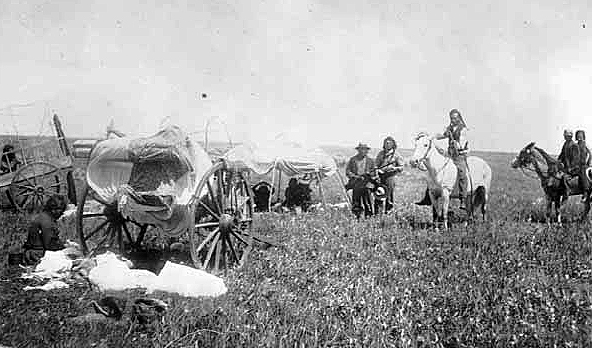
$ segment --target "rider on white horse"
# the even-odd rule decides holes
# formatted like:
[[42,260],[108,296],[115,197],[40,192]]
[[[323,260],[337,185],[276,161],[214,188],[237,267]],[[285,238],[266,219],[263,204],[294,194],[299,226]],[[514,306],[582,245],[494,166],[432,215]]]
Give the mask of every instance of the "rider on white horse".
[[448,154],[452,159],[458,171],[459,194],[460,204],[460,209],[467,209],[465,204],[466,200],[468,187],[468,178],[467,155],[469,150],[466,135],[466,125],[460,113],[457,109],[452,109],[449,114],[450,120],[450,124],[442,134],[437,134],[433,137],[437,140],[448,139]]
[[[457,109],[452,109],[449,114],[450,120],[450,124],[449,125],[442,134],[436,134],[433,138],[437,140],[448,139],[448,156],[451,157],[457,169],[458,173],[460,209],[466,209],[466,201],[468,186],[468,177],[467,156],[469,150],[467,136],[466,138],[467,129],[466,125],[460,113]],[[427,188],[424,197],[417,205],[431,205],[430,197]]]

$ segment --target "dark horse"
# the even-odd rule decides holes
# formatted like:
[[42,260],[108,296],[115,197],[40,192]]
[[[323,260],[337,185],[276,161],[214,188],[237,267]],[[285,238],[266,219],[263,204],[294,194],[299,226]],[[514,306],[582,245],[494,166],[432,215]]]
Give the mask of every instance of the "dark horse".
[[[566,175],[563,171],[562,164],[532,142],[522,149],[516,158],[512,161],[512,167],[516,169],[530,170],[536,173],[541,182],[542,187],[545,193],[547,208],[546,215],[549,222],[550,220],[553,207],[554,206],[557,221],[561,223],[561,214],[560,209],[566,198],[567,189],[566,185],[569,185],[569,195],[585,195],[585,207],[583,215],[581,217],[581,221],[585,220],[590,210],[591,196],[592,190],[583,193],[577,177],[570,178],[566,180],[562,179]],[[590,181],[590,168],[586,172]]]

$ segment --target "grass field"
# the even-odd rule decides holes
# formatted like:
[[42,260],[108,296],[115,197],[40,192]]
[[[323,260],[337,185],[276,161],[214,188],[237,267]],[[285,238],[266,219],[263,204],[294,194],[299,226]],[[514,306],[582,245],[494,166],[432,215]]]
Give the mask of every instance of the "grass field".
[[[87,302],[102,296],[84,284],[47,293],[22,291],[26,281],[18,279],[19,268],[5,267],[0,282],[0,344],[17,347],[237,347],[241,346],[294,347],[330,346],[391,347],[576,347],[591,346],[592,314],[591,290],[592,274],[590,225],[567,221],[562,227],[542,223],[544,207],[538,182],[509,167],[510,154],[480,153],[493,169],[488,222],[467,226],[458,223],[447,233],[438,233],[423,227],[431,218],[430,209],[413,205],[422,195],[425,186],[419,173],[411,171],[399,176],[396,214],[355,222],[348,211],[336,210],[299,215],[262,215],[255,218],[255,230],[280,242],[281,247],[254,251],[245,269],[228,271],[223,277],[229,289],[227,294],[215,299],[188,299],[164,293],[154,294],[171,305],[162,321],[148,328],[131,327],[128,318],[118,322],[76,323],[69,318],[92,311]],[[24,218],[6,212],[1,218],[0,261],[5,264],[8,249],[22,242]],[[575,218],[581,209],[573,197],[564,215]],[[333,201],[339,198],[338,187],[334,183],[327,188]],[[139,292],[127,292],[116,296],[130,298]]]

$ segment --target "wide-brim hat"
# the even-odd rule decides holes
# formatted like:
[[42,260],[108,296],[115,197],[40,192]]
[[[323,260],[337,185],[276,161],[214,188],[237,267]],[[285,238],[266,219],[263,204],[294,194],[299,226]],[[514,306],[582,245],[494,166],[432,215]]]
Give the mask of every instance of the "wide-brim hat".
[[371,149],[367,144],[363,143],[359,143],[355,148],[356,150],[365,149],[369,150]]

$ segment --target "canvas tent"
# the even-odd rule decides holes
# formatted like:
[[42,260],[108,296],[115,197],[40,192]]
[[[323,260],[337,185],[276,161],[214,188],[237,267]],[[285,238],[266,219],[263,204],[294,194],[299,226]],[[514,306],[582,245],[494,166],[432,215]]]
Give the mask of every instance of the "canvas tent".
[[189,210],[187,206],[199,181],[212,165],[211,159],[199,145],[193,143],[181,129],[175,126],[170,126],[149,137],[129,137],[113,138],[97,142],[90,155],[86,178],[89,186],[95,192],[96,198],[106,204],[117,204],[120,212],[136,221],[153,223],[172,235],[182,231],[183,223],[189,221],[192,217],[188,215]]
[[[326,203],[323,188],[322,179],[328,177],[335,177],[339,182],[339,186],[343,189],[343,193],[349,204],[349,197],[345,190],[343,179],[340,174],[335,160],[323,150],[318,147],[310,147],[294,142],[289,142],[276,140],[262,144],[248,143],[242,144],[235,147],[228,151],[222,158],[234,166],[247,168],[260,175],[271,174],[273,184],[277,172],[279,185],[279,177],[282,173],[290,177],[308,175],[318,180],[320,194],[324,204]],[[279,188],[275,194],[279,194]]]

